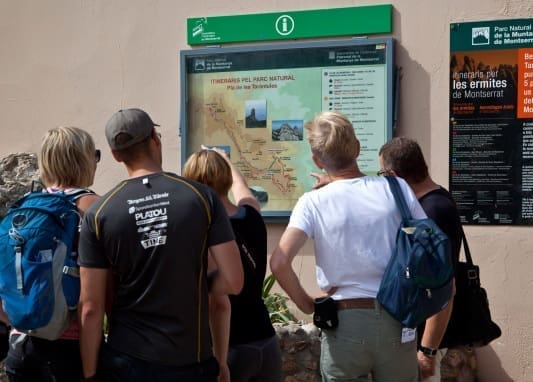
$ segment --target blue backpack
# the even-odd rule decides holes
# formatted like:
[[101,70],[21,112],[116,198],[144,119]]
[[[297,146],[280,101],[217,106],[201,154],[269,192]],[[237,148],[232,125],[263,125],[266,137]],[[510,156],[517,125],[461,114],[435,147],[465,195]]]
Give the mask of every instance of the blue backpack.
[[396,236],[396,247],[385,270],[376,298],[387,312],[406,327],[415,328],[428,318],[445,308],[452,297],[454,272],[451,255],[451,243],[446,235],[431,218],[419,219],[412,219],[400,186],[396,178],[391,176],[387,176],[390,187],[402,216],[402,220]]
[[32,191],[14,203],[0,222],[0,296],[3,301],[3,308],[7,315],[12,326],[18,330],[30,335],[50,340],[58,339],[67,328],[77,307],[80,292],[79,269],[77,262],[77,252],[74,246],[80,222],[80,215],[75,203],[76,199],[93,191],[83,189],[76,189],[69,192],[50,193],[42,191],[34,191],[32,185]]

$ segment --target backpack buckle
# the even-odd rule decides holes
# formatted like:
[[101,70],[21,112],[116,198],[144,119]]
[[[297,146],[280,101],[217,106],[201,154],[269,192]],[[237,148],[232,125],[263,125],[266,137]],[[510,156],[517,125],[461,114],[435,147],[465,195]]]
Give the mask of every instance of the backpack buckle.
[[63,268],[62,273],[73,277],[80,277],[80,273],[79,268],[75,267],[70,267],[65,265]]

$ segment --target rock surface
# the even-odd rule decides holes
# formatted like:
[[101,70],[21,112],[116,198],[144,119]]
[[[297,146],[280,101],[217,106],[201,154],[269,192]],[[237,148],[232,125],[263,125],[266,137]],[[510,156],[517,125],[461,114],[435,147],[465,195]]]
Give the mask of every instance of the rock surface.
[[32,181],[38,179],[39,170],[38,169],[37,155],[33,153],[18,153],[8,155],[0,159],[0,217],[4,216],[10,203],[16,200],[30,190]]

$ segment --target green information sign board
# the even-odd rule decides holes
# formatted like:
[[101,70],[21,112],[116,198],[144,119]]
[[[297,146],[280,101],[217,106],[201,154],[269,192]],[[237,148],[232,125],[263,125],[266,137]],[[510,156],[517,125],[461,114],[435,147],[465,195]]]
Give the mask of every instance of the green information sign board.
[[308,38],[392,33],[392,4],[381,5],[284,12],[192,18],[187,18],[187,40],[189,45],[216,45],[224,43],[276,40],[289,40]]

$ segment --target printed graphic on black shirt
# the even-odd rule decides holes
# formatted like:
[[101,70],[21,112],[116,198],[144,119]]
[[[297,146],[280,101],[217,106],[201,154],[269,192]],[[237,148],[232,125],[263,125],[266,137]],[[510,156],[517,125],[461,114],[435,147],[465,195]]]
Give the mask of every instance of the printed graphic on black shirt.
[[168,221],[167,208],[170,203],[168,199],[169,193],[156,193],[137,199],[128,199],[127,202],[129,206],[128,212],[134,216],[136,222],[137,230],[141,238],[141,244],[144,249],[166,244]]

